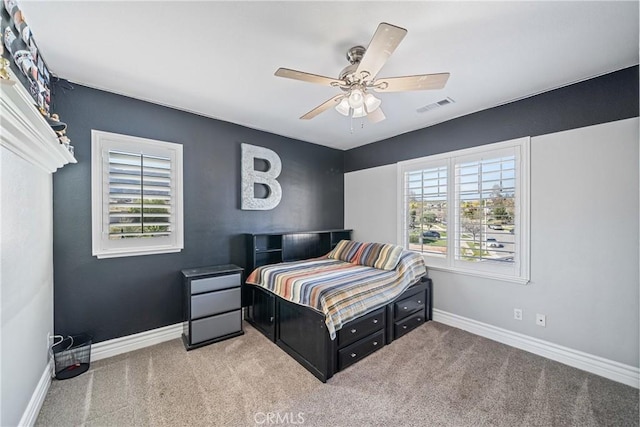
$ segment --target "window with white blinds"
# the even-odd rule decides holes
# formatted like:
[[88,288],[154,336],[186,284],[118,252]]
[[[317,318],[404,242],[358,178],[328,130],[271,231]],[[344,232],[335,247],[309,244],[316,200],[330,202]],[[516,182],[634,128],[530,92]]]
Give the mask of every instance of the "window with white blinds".
[[109,239],[137,238],[147,237],[152,238],[171,235],[174,218],[172,214],[171,159],[167,157],[150,156],[139,153],[131,153],[113,150],[108,150],[108,158],[109,178],[105,185],[109,195],[109,208],[108,212],[109,222]]
[[515,161],[515,154],[506,153],[503,157],[496,153],[477,160],[455,163],[456,194],[455,192],[456,220],[457,228],[456,259],[472,262],[479,262],[485,260],[506,263],[515,263],[515,205],[516,195],[515,178],[516,174]]
[[93,235],[93,254],[99,258],[177,252],[183,248],[182,214],[182,145],[97,131],[92,131]]
[[528,181],[529,159],[529,137],[516,140],[493,144],[399,163],[399,174],[402,220],[399,226],[401,243],[407,248],[423,253],[428,266],[443,269],[524,283],[529,280],[529,185]]
[[443,257],[447,255],[448,182],[447,177],[447,165],[442,165],[406,171],[404,178],[403,194],[405,218],[404,237],[408,248],[417,251],[434,256]]

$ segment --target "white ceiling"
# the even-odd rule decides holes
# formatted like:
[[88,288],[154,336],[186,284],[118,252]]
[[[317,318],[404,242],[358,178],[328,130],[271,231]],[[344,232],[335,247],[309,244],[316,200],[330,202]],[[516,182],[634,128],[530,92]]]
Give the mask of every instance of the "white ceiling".
[[[318,2],[107,2],[23,1],[19,3],[49,68],[57,75],[70,81],[313,143],[341,149],[349,149],[613,71],[638,64],[638,2]],[[338,93],[339,89],[275,77],[274,72],[279,66],[334,77],[348,64],[345,55],[348,48],[358,44],[367,45],[380,21],[407,28],[408,34],[377,77],[447,72],[452,74],[443,90],[379,94],[387,120],[374,124],[344,117],[332,109],[311,120],[299,120],[300,116]],[[450,96],[456,103],[421,114],[416,109]]]

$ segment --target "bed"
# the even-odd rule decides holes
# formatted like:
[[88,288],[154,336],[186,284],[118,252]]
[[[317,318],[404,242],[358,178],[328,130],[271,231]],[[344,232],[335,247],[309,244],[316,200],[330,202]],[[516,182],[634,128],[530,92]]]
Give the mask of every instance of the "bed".
[[348,367],[409,332],[431,318],[431,282],[426,276],[426,269],[421,255],[394,245],[356,242],[345,240],[338,243],[332,251],[322,257],[259,266],[247,277],[245,295],[246,302],[245,319],[324,383],[337,372]]

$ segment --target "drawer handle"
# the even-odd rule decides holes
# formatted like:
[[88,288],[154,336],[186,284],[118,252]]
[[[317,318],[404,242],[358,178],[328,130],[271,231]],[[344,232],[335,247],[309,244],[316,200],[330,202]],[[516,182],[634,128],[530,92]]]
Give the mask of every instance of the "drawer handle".
[[374,341],[373,344],[373,346],[377,346],[378,342],[376,341]]
[[417,301],[419,305],[420,304],[423,302],[420,300]]
[[273,323],[274,319],[274,318],[272,315],[270,318],[270,323]]
[[353,333],[351,334],[356,333],[357,330],[355,329],[351,329],[351,331],[349,332]]
[[407,329],[408,326],[406,325],[401,326],[404,328],[402,329]]
[[417,318],[417,321],[421,321],[421,318]]
[[351,353],[350,357],[351,356],[353,358],[355,358],[357,356],[356,353]]
[[378,319],[373,319],[373,323],[376,324],[378,323]]
[[406,306],[403,307],[404,310],[408,310],[408,307]]

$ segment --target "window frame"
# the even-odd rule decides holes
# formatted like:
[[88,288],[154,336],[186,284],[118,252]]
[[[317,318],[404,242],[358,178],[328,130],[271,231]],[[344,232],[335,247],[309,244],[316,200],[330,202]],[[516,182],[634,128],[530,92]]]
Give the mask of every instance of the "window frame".
[[[530,279],[530,136],[511,140],[403,161],[397,163],[397,181],[399,213],[397,227],[397,243],[408,248],[406,228],[407,221],[405,201],[405,172],[435,168],[447,163],[447,252],[445,256],[433,256],[422,252],[427,267],[432,269],[523,284],[527,284]],[[466,161],[503,156],[507,151],[516,154],[515,201],[514,223],[516,232],[514,236],[514,263],[510,265],[499,265],[494,262],[471,262],[457,259],[457,254],[459,231],[457,213],[459,209],[458,196],[459,192],[456,181],[456,166]]]
[[[182,144],[149,139],[95,130],[91,130],[91,135],[92,155],[91,153],[92,199],[92,255],[99,259],[180,252],[184,247],[183,200],[183,148]],[[139,153],[151,156],[159,156],[171,158],[171,187],[172,193],[171,218],[172,230],[170,236],[164,237],[116,239],[109,239],[109,197],[108,193],[109,183],[108,154],[109,150],[115,150],[130,153]]]

